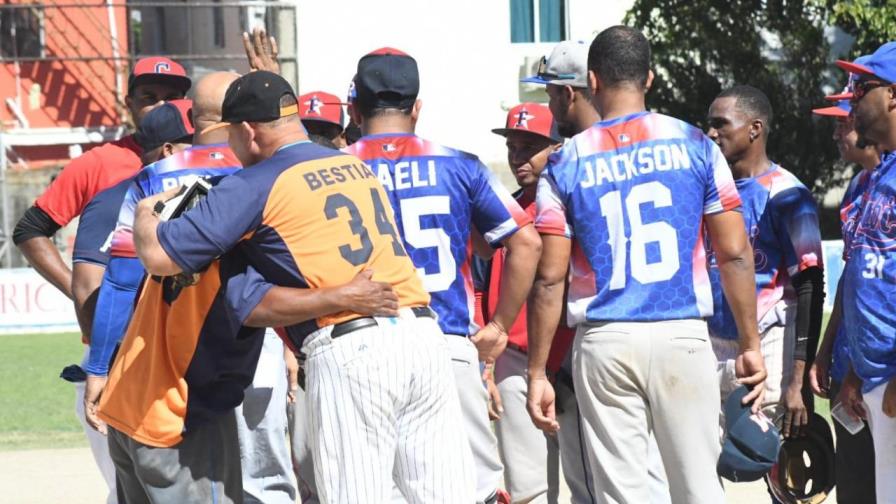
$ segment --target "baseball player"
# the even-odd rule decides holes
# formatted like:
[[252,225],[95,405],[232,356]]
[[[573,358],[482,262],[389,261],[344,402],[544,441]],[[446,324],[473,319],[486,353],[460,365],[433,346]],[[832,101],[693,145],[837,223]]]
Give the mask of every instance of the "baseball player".
[[[527,342],[525,307],[520,316],[508,330],[508,346],[495,362],[493,379],[498,393],[492,398],[494,415],[498,417],[495,426],[499,452],[505,468],[505,480],[513,502],[557,502],[559,479],[559,450],[557,438],[547,436],[533,425],[526,410],[526,383],[525,379]],[[512,108],[508,113],[505,127],[491,130],[506,138],[509,166],[521,190],[513,195],[517,202],[533,218],[535,213],[535,187],[548,155],[562,145],[562,139],[557,132],[548,107],[534,103],[523,103]],[[483,325],[489,321],[500,297],[500,286],[505,256],[501,249],[488,262],[474,256],[474,284],[478,284],[477,291],[478,306],[483,316]],[[554,343],[548,365],[549,371],[556,375],[571,343],[573,332],[561,325],[559,334]]]
[[[896,374],[896,326],[891,303],[896,290],[893,267],[896,230],[888,224],[894,217],[895,157],[889,156],[875,169],[857,210],[855,229],[849,241],[841,287],[842,324],[846,326],[850,365],[841,385],[838,398],[856,418],[866,417],[873,438],[875,461],[875,480],[877,503],[891,502],[896,488],[896,388],[893,381]],[[880,47],[863,64],[837,61],[838,66],[859,76],[853,87],[851,105],[855,130],[861,143],[877,145],[882,151],[893,151],[896,147],[896,131],[893,106],[896,77],[896,42],[888,42]]]
[[195,273],[219,255],[236,247],[265,279],[286,287],[305,288],[325,301],[327,289],[346,282],[367,269],[395,290],[400,316],[374,319],[349,310],[286,328],[291,344],[306,354],[306,379],[316,484],[322,502],[383,502],[390,498],[393,481],[409,502],[474,501],[469,444],[463,431],[454,428],[460,420],[460,409],[444,338],[428,305],[429,299],[396,232],[387,197],[375,174],[357,158],[309,143],[300,122],[296,96],[285,79],[266,71],[255,71],[233,82],[224,98],[222,127],[228,127],[230,146],[247,168],[226,178],[195,207],[176,220],[160,223],[151,208],[168,195],[153,196],[138,203],[134,233],[138,255],[151,275]]
[[573,349],[573,375],[596,502],[633,503],[649,502],[648,441],[652,430],[663,459],[673,503],[718,503],[725,499],[715,468],[720,452],[718,436],[719,397],[714,358],[704,318],[712,313],[712,298],[705,261],[702,228],[708,226],[729,299],[740,330],[743,353],[738,357],[738,376],[754,388],[743,401],[761,400],[764,368],[756,326],[755,289],[751,254],[731,173],[717,146],[697,129],[681,121],[644,110],[644,97],[650,75],[647,39],[634,28],[615,26],[602,31],[588,50],[589,83],[597,110],[603,119],[574,138],[550,158],[538,186],[536,226],[543,238],[543,251],[529,303],[529,366],[528,407],[534,423],[545,431],[557,431],[554,390],[546,375],[546,361],[562,309],[564,286],[569,269],[568,322],[577,328]]
[[[398,233],[426,289],[431,295],[441,329],[447,335],[467,433],[472,446],[478,481],[475,502],[495,502],[504,469],[497,454],[495,437],[489,425],[487,393],[482,381],[479,361],[493,362],[507,344],[506,330],[512,326],[528,291],[540,248],[540,243],[529,218],[508,192],[475,156],[430,142],[413,134],[422,102],[417,100],[419,77],[416,61],[407,54],[392,48],[382,48],[365,55],[359,62],[355,81],[356,97],[352,103],[352,114],[365,136],[347,149],[368,164],[384,186],[395,214]],[[489,323],[477,332],[472,320],[474,296],[469,265],[471,232],[469,221],[492,247],[503,245],[507,251],[501,283],[514,294],[502,295]]]
[[[86,261],[73,265],[75,275],[63,261],[51,238],[57,231],[82,213],[88,203],[100,192],[133,175],[142,167],[140,157],[141,149],[132,134],[92,149],[66,165],[53,182],[18,221],[13,233],[13,241],[29,263],[41,276],[75,302],[82,338],[85,344],[89,341],[90,323],[83,315],[82,307],[94,299],[103,274],[103,268]],[[125,102],[133,120],[137,125],[150,110],[168,100],[182,98],[192,83],[180,65],[164,56],[139,59],[131,70]],[[75,403],[76,415],[88,438],[94,458],[109,489],[107,503],[116,502],[113,467],[109,459],[106,440],[85,422],[82,410],[84,391],[83,373],[79,372],[75,382],[76,396]]]
[[[520,81],[544,85],[549,99],[548,105],[555,119],[558,133],[566,138],[570,138],[586,130],[601,119],[591,100],[591,91],[588,84],[588,45],[580,41],[565,41],[557,44],[548,57],[544,58],[537,74],[525,78]],[[559,428],[556,436],[561,447],[560,459],[563,475],[575,502],[594,501],[593,491],[590,487],[591,477],[587,475],[587,464],[582,446],[579,409],[576,403],[572,381],[572,365],[571,352],[567,351],[555,381],[557,408],[556,415]],[[669,493],[665,473],[655,439],[652,435],[649,440],[647,465],[650,484],[650,503],[655,504],[669,503]],[[651,80],[649,75],[646,87],[650,88]],[[560,342],[555,342],[552,351],[557,347]]]
[[308,133],[309,137],[314,142],[316,137],[327,139],[338,148],[343,148],[347,146],[344,135],[345,117],[342,101],[336,96],[322,91],[312,91],[298,97],[300,116],[303,125]]
[[[758,327],[763,357],[768,371],[762,408],[770,419],[778,419],[783,437],[799,436],[813,408],[810,382],[804,379],[817,347],[822,315],[824,296],[823,256],[816,203],[810,191],[793,175],[767,158],[766,143],[772,127],[773,111],[766,95],[754,87],[739,85],[722,92],[710,105],[707,121],[707,134],[719,147],[730,166],[742,204],[741,211],[753,250],[756,275]],[[714,257],[710,250],[710,278],[713,290],[714,312],[708,323],[711,339],[717,359],[722,401],[739,386],[735,370],[735,361],[738,351],[738,331],[732,311],[725,299],[718,270],[714,265]]]
[[[275,497],[271,490],[279,480],[273,473],[262,496],[242,484],[249,481],[242,466],[253,461],[238,430],[234,407],[243,401],[243,411],[249,411],[243,395],[249,385],[257,383],[259,366],[277,369],[264,360],[265,331],[253,328],[305,321],[319,315],[334,314],[350,310],[366,314],[394,315],[397,298],[387,283],[371,282],[365,272],[356,276],[350,283],[322,292],[268,285],[245,261],[240,252],[232,250],[189,279],[149,276],[140,292],[133,318],[110,372],[98,414],[108,424],[110,452],[115,463],[119,491],[129,503],[169,503],[242,502]],[[283,449],[283,428],[267,441],[278,443]],[[270,449],[256,445],[256,456],[266,456]]]
[[[98,312],[101,316],[94,323],[95,336],[87,366],[88,382],[85,399],[92,414],[87,421],[97,428],[96,407],[104,380],[93,378],[107,376],[110,357],[125,331],[135,296],[144,274],[133,247],[132,234],[133,212],[139,199],[188,183],[197,178],[218,179],[240,169],[239,162],[230,150],[219,143],[227,138],[220,132],[195,137],[197,147],[174,155],[165,139],[176,139],[193,133],[192,122],[206,126],[220,119],[220,108],[227,86],[239,76],[225,71],[205,75],[195,86],[196,101],[191,110],[189,101],[174,101],[149,113],[137,134],[150,161],[161,150],[164,159],[146,166],[133,180],[124,204],[119,203],[114,212],[119,220],[111,239],[111,261],[99,293]],[[263,365],[257,367],[253,383],[244,392],[244,404],[237,407],[237,423],[242,459],[244,502],[294,502],[296,492],[290,476],[292,470],[289,452],[280,440],[287,423],[281,400],[286,397],[285,365],[282,360],[283,343],[272,330],[267,332],[260,359]]]
[[[833,118],[837,121],[833,137],[842,160],[859,165],[860,170],[852,179],[842,200],[840,208],[841,230],[844,246],[844,262],[855,233],[859,211],[873,171],[881,162],[882,153],[875,145],[859,146],[857,135],[854,129],[850,103],[853,85],[859,75],[849,74],[849,80],[842,93],[825,97],[829,100],[836,101],[836,105],[812,110],[814,114]],[[835,420],[834,427],[836,433],[835,468],[837,494],[840,501],[861,504],[875,504],[875,495],[867,490],[875,487],[874,450],[870,429],[864,428],[854,435]],[[832,409],[849,365],[849,352],[845,326],[842,322],[842,276],[836,292],[832,311],[810,375],[813,391],[822,398],[829,398]],[[860,56],[853,63],[864,64],[870,56]]]
[[[136,135],[148,159],[156,158],[156,162],[151,162],[132,179],[127,179],[119,184],[126,188],[113,207],[106,209],[106,215],[114,215],[115,223],[104,228],[108,264],[99,291],[92,330],[93,336],[84,368],[88,376],[84,401],[88,424],[98,429],[102,427],[96,416],[96,406],[101,390],[97,385],[105,382],[92,378],[107,376],[111,358],[127,327],[137,290],[145,273],[135,254],[131,237],[131,226],[136,203],[145,196],[160,191],[163,183],[173,187],[180,186],[176,176],[167,178],[163,175],[181,166],[184,150],[192,144],[193,125],[189,118],[192,106],[191,100],[173,100],[151,111],[144,119]],[[220,175],[234,171],[231,164],[230,170],[216,173]],[[204,175],[215,169],[207,169],[198,173]],[[193,159],[189,154],[185,159]]]
[[601,118],[591,102],[591,92],[587,82],[587,58],[589,45],[582,41],[562,41],[555,46],[549,56],[543,57],[536,74],[522,79],[520,82],[543,85],[549,99],[548,105],[556,123],[556,128],[561,137],[569,138],[587,129]]

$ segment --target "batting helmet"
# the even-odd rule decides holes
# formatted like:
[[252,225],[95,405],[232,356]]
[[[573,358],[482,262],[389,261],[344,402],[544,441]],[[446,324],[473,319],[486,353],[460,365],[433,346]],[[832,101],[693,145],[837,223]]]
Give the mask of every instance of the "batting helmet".
[[811,413],[805,436],[785,439],[782,444],[777,463],[772,468],[765,478],[772,493],[783,504],[817,504],[825,501],[835,484],[835,466],[833,437],[827,421],[817,414]]

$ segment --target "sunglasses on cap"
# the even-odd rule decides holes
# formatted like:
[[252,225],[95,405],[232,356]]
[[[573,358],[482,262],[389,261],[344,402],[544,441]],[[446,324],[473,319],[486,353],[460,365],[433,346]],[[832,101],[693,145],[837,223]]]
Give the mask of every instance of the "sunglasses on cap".
[[854,83],[852,92],[853,94],[852,101],[856,102],[862,99],[870,91],[879,87],[894,87],[896,84],[880,80],[867,79],[865,80],[858,80]]
[[543,56],[540,61],[536,72],[538,76],[543,78],[546,80],[569,79],[576,79],[576,74],[569,73],[559,74],[547,71],[548,60],[546,56]]

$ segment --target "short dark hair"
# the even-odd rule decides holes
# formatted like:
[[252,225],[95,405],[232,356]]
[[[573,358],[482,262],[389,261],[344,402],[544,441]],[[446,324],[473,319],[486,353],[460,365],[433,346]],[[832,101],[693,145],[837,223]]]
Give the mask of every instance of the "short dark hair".
[[309,133],[308,136],[309,140],[314,143],[321,146],[336,150],[338,150],[338,148],[333,141],[325,136],[319,134]]
[[402,115],[409,116],[412,112],[412,107],[402,108],[382,107],[366,108],[356,103],[353,105],[358,106],[361,116],[368,119],[390,115]]
[[766,133],[771,130],[773,117],[773,110],[769,100],[765,93],[755,87],[748,85],[736,85],[720,93],[717,98],[724,98],[728,97],[735,98],[737,109],[748,116],[752,119],[760,119],[763,123],[765,127]]
[[[292,115],[281,117],[272,121],[263,124],[269,128],[276,128],[292,122],[300,122],[298,114],[292,114]],[[279,105],[280,109],[291,106],[299,104],[296,96],[291,93],[286,93],[281,96],[279,100]]]
[[588,57],[588,68],[599,76],[602,84],[609,87],[613,87],[625,85],[634,85],[640,88],[646,87],[651,55],[649,43],[644,35],[637,29],[621,25],[617,25],[604,30],[597,35],[590,46]]

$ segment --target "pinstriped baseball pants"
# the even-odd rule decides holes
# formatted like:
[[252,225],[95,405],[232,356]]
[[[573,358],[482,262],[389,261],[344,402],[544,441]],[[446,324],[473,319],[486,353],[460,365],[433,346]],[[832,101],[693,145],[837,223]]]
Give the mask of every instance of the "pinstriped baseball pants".
[[319,497],[322,503],[390,503],[394,483],[409,503],[473,503],[475,486],[470,446],[463,429],[459,401],[445,338],[434,319],[416,317],[407,309],[397,318],[378,319],[378,325],[357,330],[335,339],[330,338],[331,326],[321,329],[307,338],[302,350],[307,356],[306,365],[307,421]]

